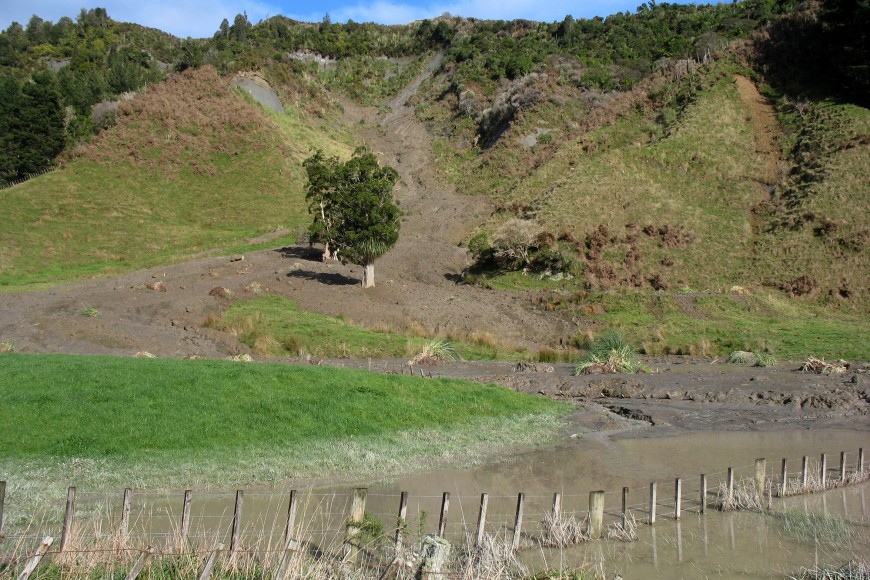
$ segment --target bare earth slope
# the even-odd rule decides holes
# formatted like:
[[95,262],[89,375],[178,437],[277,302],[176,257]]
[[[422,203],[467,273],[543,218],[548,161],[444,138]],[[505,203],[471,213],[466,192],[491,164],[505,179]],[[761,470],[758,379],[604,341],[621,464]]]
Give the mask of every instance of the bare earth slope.
[[[0,340],[11,340],[21,352],[59,352],[128,355],[144,350],[159,356],[224,356],[247,350],[233,336],[200,327],[205,317],[227,306],[223,299],[209,295],[210,290],[222,285],[241,297],[252,282],[296,300],[302,308],[345,317],[367,325],[385,323],[403,327],[413,320],[433,330],[469,333],[476,331],[491,332],[502,340],[533,348],[573,332],[559,316],[532,309],[529,300],[521,294],[509,295],[456,284],[455,279],[466,265],[466,250],[457,245],[469,229],[489,215],[487,200],[457,194],[438,179],[426,131],[405,101],[440,62],[439,54],[419,77],[391,103],[386,114],[344,102],[348,124],[359,128],[358,138],[368,144],[386,162],[397,168],[402,179],[396,193],[405,214],[399,244],[376,264],[377,287],[364,292],[358,285],[361,268],[321,262],[317,252],[304,248],[257,252],[235,262],[228,258],[204,258],[164,268],[153,268],[110,279],[99,279],[58,287],[46,292],[0,295]],[[89,318],[80,314],[86,305],[95,308],[101,316]],[[166,293],[147,289],[146,284],[164,283]]]

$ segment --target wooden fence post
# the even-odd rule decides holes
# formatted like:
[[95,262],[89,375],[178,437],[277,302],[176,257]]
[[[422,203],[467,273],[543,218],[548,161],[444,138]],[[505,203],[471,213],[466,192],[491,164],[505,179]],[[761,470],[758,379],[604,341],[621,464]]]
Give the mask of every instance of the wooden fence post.
[[446,525],[450,498],[450,492],[443,492],[440,513],[438,531],[437,537],[442,538],[444,537],[446,529]]
[[482,493],[481,496],[476,535],[476,541],[475,546],[479,548],[483,540],[484,535],[488,501],[488,493]]
[[623,530],[627,530],[628,520],[628,505],[629,487],[622,487],[622,500],[621,504],[622,520],[622,524]]
[[18,580],[27,580],[35,569],[36,569],[41,559],[48,550],[53,542],[53,538],[50,536],[46,536],[42,541],[36,552],[28,561],[18,578]]
[[822,452],[820,460],[820,469],[819,473],[821,484],[822,490],[826,489],[827,467],[826,454]]
[[556,492],[558,493],[554,493],[552,507],[552,516],[556,521],[561,516],[562,508],[562,497],[561,493]]
[[297,510],[297,492],[295,489],[290,491],[290,497],[288,509],[288,515],[284,538],[285,543],[284,548],[280,561],[273,576],[273,580],[284,580],[289,570],[290,563],[292,558],[291,553],[299,548],[299,543],[294,539],[295,531],[295,522]]
[[180,536],[181,549],[183,550],[189,536],[190,524],[190,515],[192,504],[192,490],[185,490],[184,495],[181,519]]
[[842,484],[846,484],[846,453],[841,450],[840,456],[839,475],[839,479]]
[[421,548],[420,563],[416,577],[422,580],[441,580],[444,576],[444,570],[451,551],[451,544],[442,538],[427,535],[424,539]]
[[284,537],[285,543],[294,538],[295,522],[297,510],[297,490],[294,489],[290,491],[290,496],[288,510],[287,524],[286,524]]
[[682,487],[680,478],[675,478],[675,499],[674,516],[675,520],[680,520],[681,516],[681,503]]
[[808,482],[808,457],[803,455],[802,462],[801,485],[801,491],[805,493]]
[[70,538],[73,521],[75,507],[76,487],[69,487],[68,492],[65,515],[60,546],[60,552],[64,551]]
[[129,519],[131,507],[131,501],[132,491],[129,487],[124,489],[122,503],[121,520],[119,528],[119,538],[122,547],[125,547],[128,538],[129,530]]
[[0,539],[4,538],[3,526],[4,528],[4,513],[5,505],[6,485],[6,481],[0,481]]
[[140,556],[124,580],[136,580],[136,579],[148,561],[155,552],[154,547],[149,546]]
[[350,562],[356,562],[359,554],[359,547],[356,543],[357,537],[361,532],[361,526],[365,517],[365,511],[367,496],[367,488],[355,488],[352,493],[351,513],[346,528],[345,551],[345,559]]
[[397,551],[401,549],[403,532],[406,526],[407,511],[408,505],[408,499],[409,495],[408,492],[403,491],[400,495],[400,502],[398,518],[396,529],[395,542],[395,546]]
[[514,529],[512,541],[512,550],[517,551],[520,543],[524,506],[524,493],[518,493]]
[[649,522],[651,525],[655,523],[656,519],[656,483],[651,481],[650,485],[649,500]]
[[591,539],[600,539],[603,528],[604,498],[605,492],[602,490],[590,492],[589,497],[589,528],[588,533]]
[[763,498],[766,480],[766,458],[760,458],[755,460],[755,480],[756,488],[759,498]]
[[706,513],[707,501],[707,481],[706,474],[700,474],[699,496],[700,504],[699,509],[699,513],[703,514]]
[[733,500],[734,488],[734,472],[733,467],[727,467],[726,484],[726,497],[729,502]]
[[204,568],[199,576],[199,580],[209,580],[210,577],[215,567],[219,554],[225,547],[223,543],[219,543],[211,553]]
[[787,462],[787,458],[783,458],[781,466],[780,492],[780,497],[785,497],[787,493],[788,487],[788,477]]
[[238,549],[241,529],[241,518],[243,506],[244,496],[243,490],[237,490],[236,493],[235,504],[232,528],[230,550],[231,556],[235,556]]

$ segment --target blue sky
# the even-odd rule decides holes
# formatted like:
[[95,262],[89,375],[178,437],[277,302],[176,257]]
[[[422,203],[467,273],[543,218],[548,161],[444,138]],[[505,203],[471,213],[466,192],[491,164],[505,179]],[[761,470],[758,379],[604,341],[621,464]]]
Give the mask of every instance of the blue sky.
[[[246,12],[253,23],[278,14],[299,20],[319,22],[327,12],[333,21],[342,22],[351,19],[358,22],[377,22],[387,24],[407,23],[414,20],[437,17],[445,12],[464,17],[511,20],[519,18],[550,22],[563,19],[567,14],[577,17],[603,16],[628,10],[634,12],[643,0],[383,0],[364,2],[357,0],[326,0],[318,2],[299,0],[105,0],[84,7],[105,7],[113,20],[133,22],[160,29],[181,37],[209,37],[217,30],[222,19],[227,18],[231,23],[236,14]],[[0,28],[5,29],[15,20],[25,25],[33,14],[55,22],[62,16],[76,17],[83,5],[65,0],[0,0]],[[678,4],[687,0],[676,0]]]

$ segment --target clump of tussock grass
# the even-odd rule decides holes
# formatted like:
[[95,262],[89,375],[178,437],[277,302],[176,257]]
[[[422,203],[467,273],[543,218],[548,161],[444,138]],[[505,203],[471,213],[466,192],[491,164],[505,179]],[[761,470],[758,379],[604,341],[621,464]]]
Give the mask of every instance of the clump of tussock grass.
[[509,580],[525,578],[529,573],[528,569],[518,558],[509,540],[495,535],[485,534],[479,546],[473,546],[474,537],[467,536],[466,543],[455,561],[451,563],[451,576],[471,580],[481,578],[496,580]]
[[851,485],[864,482],[870,479],[870,471],[863,470],[861,471],[856,471],[847,476],[847,485]]
[[590,537],[586,530],[588,529],[588,518],[579,521],[575,516],[552,511],[548,513],[545,517],[542,523],[541,544],[548,547],[555,547],[562,548],[589,541]]
[[629,512],[626,518],[625,525],[620,522],[614,522],[608,525],[606,532],[606,537],[612,540],[616,540],[624,542],[633,542],[638,540],[637,527],[636,519],[633,513]]
[[427,342],[419,353],[407,362],[408,366],[421,365],[435,365],[444,362],[450,362],[458,360],[459,356],[451,342],[445,339],[435,338]]
[[252,337],[252,349],[255,354],[266,356],[272,356],[284,350],[282,344],[273,335],[260,332],[255,332]]
[[851,561],[839,567],[825,567],[801,568],[796,575],[789,576],[789,580],[870,580],[870,562],[863,560]]
[[716,505],[720,511],[764,511],[769,508],[771,497],[771,481],[766,482],[766,492],[759,493],[755,480],[751,478],[742,478],[734,482],[732,494],[728,492],[727,484],[723,481],[718,487]]
[[553,363],[561,361],[562,356],[560,352],[552,348],[544,347],[539,350],[537,357],[538,362],[547,363]]
[[776,365],[778,361],[774,355],[770,353],[762,351],[754,353],[756,357],[756,361],[754,366],[759,367],[771,367]]
[[101,315],[100,311],[96,308],[92,306],[88,305],[83,305],[82,309],[78,313],[82,316],[89,317],[98,317]]
[[499,350],[502,346],[501,342],[491,333],[487,331],[474,331],[469,336],[470,341],[474,344],[478,346],[491,348],[497,350]]
[[281,347],[290,354],[296,356],[301,356],[307,353],[304,340],[298,335],[294,333],[290,333],[284,337],[280,342]]
[[0,343],[0,353],[11,353],[15,352],[15,346],[13,340],[5,340]]
[[731,353],[726,362],[730,364],[744,365],[749,366],[754,365],[757,359],[755,353],[748,351],[739,350]]
[[219,329],[222,322],[222,318],[218,315],[214,313],[209,313],[208,315],[200,325],[204,328]]
[[647,372],[648,370],[641,362],[634,348],[627,344],[619,334],[610,332],[604,334],[591,343],[587,357],[578,364],[574,371],[574,375],[602,373],[606,374],[621,373],[633,374],[640,372]]
[[762,351],[748,351],[738,350],[731,353],[726,362],[732,364],[757,367],[768,367],[775,366],[778,362],[775,356],[770,353]]
[[427,337],[433,335],[424,325],[417,321],[413,320],[406,324],[404,330],[403,335],[413,337]]

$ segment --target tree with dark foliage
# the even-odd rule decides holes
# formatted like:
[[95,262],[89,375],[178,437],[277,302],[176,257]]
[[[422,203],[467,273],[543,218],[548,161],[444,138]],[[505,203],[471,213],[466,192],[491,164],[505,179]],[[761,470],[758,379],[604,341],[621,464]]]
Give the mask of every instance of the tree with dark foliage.
[[393,200],[393,189],[398,177],[397,170],[388,166],[380,166],[375,155],[365,148],[358,148],[349,161],[343,163],[336,157],[326,157],[320,149],[303,162],[309,182],[306,198],[314,219],[309,229],[311,239],[325,244],[325,258],[337,255],[340,260],[366,267],[361,285],[365,288],[374,286],[374,261],[392,248],[398,240],[400,225],[400,211]]

